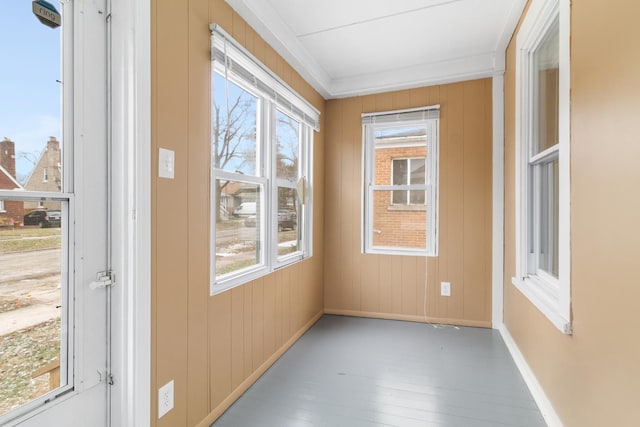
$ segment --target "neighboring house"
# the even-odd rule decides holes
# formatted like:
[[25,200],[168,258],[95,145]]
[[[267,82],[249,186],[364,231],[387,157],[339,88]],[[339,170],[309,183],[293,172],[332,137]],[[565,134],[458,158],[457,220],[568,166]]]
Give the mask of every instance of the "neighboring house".
[[[403,191],[378,192],[374,200],[374,225],[373,246],[408,247],[420,248],[425,246],[426,238],[427,215],[425,199],[425,193],[421,191]],[[376,139],[375,160],[375,174],[374,179],[376,185],[407,185],[425,182],[427,152],[424,131],[419,131],[420,135],[413,133],[394,134]]]
[[[51,136],[48,141],[24,187],[30,191],[55,192],[60,192],[62,188],[61,171],[61,154],[60,143],[55,137]],[[51,209],[60,210],[60,202],[45,201],[43,202],[25,202],[25,211],[27,212],[38,209]]]
[[[23,188],[16,179],[15,156],[15,143],[6,137],[0,143],[0,189],[7,190],[22,190]],[[24,212],[24,203],[20,201],[0,200],[0,227],[13,225],[22,223]]]

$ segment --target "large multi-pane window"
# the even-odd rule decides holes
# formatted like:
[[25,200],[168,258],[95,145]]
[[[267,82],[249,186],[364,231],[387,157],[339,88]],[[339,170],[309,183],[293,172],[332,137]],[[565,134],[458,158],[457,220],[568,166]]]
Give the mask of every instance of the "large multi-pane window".
[[364,187],[363,252],[368,253],[437,255],[437,137],[438,107],[404,111],[363,115],[364,171]]
[[518,102],[517,109],[518,142],[517,178],[519,182],[517,196],[518,201],[517,224],[518,253],[517,274],[513,282],[557,327],[566,333],[570,333],[570,304],[568,251],[569,247],[568,195],[569,185],[568,155],[569,143],[568,122],[569,118],[568,23],[567,15],[568,3],[564,0],[535,0],[532,4],[517,39],[518,56],[517,69]]
[[212,293],[219,292],[310,256],[312,247],[311,236],[312,189],[311,178],[313,130],[318,128],[318,112],[220,29],[212,26],[213,85],[212,130]]

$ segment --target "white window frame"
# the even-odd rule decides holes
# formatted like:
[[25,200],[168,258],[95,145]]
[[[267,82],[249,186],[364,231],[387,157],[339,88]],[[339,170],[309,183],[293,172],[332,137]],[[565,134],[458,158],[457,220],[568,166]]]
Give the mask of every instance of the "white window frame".
[[[517,55],[516,62],[516,267],[516,275],[511,281],[562,333],[571,334],[570,246],[570,47],[570,0],[533,0],[522,24],[516,40]],[[536,136],[536,82],[534,78],[532,55],[557,20],[559,29],[559,107],[558,111],[559,139],[558,144],[534,156],[529,155]],[[532,174],[535,163],[547,163],[558,158],[559,172],[558,279],[537,268],[538,261],[535,251],[530,253],[531,236],[530,227],[535,227],[536,216],[531,202],[532,192],[540,191]]]
[[[313,130],[319,130],[319,112],[218,26],[212,23],[212,76],[216,72],[258,98],[260,112],[258,116],[256,144],[256,160],[261,169],[256,176],[246,175],[212,168],[211,181],[211,206],[210,221],[211,227],[210,294],[214,295],[270,273],[278,269],[311,257],[313,244],[313,187],[312,183],[313,149]],[[217,213],[214,187],[216,179],[223,179],[260,184],[262,188],[261,221],[262,262],[244,269],[217,277],[215,264],[216,220]],[[300,179],[295,183],[277,178],[276,158],[277,154],[275,133],[278,110],[300,122],[300,141],[298,165]],[[297,190],[302,203],[298,214],[298,230],[301,235],[296,251],[282,256],[278,256],[278,187],[292,188]]]
[[4,213],[6,212],[4,204],[4,200],[0,200],[0,213]]
[[44,168],[43,169],[43,177],[42,182],[48,182],[48,172],[46,167]]
[[[417,256],[438,256],[438,192],[439,138],[438,132],[439,118],[439,105],[426,107],[369,114],[363,114],[363,150],[362,169],[363,173],[362,226],[362,253],[371,254],[404,255]],[[373,241],[374,227],[374,213],[373,204],[375,191],[397,191],[410,190],[425,191],[425,208],[427,212],[427,231],[425,248],[374,246]],[[426,165],[427,169],[425,184],[405,185],[374,185],[375,179],[375,135],[377,130],[401,129],[413,126],[424,126],[427,131],[426,149],[427,153]],[[409,205],[393,205],[397,206],[411,206]],[[412,143],[408,146],[417,146]]]

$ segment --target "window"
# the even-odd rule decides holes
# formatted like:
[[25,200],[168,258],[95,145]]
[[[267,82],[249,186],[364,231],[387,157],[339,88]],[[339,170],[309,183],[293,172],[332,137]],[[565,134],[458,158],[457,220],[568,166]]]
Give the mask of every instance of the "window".
[[276,269],[311,256],[312,242],[312,187],[311,182],[313,130],[318,130],[318,112],[291,89],[283,83],[220,29],[215,24],[212,28],[213,86],[212,130],[212,198],[211,219],[212,229],[211,292],[216,293],[268,273]]
[[571,333],[570,315],[569,230],[568,212],[569,206],[569,87],[568,0],[537,0],[532,3],[517,38],[517,152],[517,276],[512,281],[563,333]]
[[[426,182],[425,166],[426,164],[425,157],[420,158],[398,159],[392,159],[392,185],[424,185]],[[425,192],[420,190],[397,190],[392,192],[392,205],[425,205]]]
[[48,180],[48,175],[47,168],[43,168],[43,179],[42,177],[43,182],[47,182]]
[[370,253],[437,256],[437,189],[438,141],[437,137],[439,106],[416,109],[363,115],[364,214],[363,223],[363,252]]
[[6,212],[4,204],[4,200],[0,200],[0,212]]

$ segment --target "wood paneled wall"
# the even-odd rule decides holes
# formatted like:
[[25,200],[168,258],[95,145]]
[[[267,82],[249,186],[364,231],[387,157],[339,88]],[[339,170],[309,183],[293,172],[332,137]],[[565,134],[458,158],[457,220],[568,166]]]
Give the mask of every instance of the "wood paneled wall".
[[[326,160],[325,169],[327,202],[325,207],[325,312],[332,313],[491,327],[492,154],[492,79],[474,81],[329,101],[326,108]],[[431,258],[419,257],[361,254],[362,149],[361,113],[375,112],[426,106],[440,103],[439,156],[439,255]],[[441,281],[451,282],[451,297],[440,297]]]
[[564,335],[510,283],[515,273],[516,244],[515,240],[516,86],[516,31],[507,52],[507,69],[505,75],[505,231],[504,322],[564,426],[636,426],[640,417],[640,341],[638,335],[640,305],[637,266],[640,255],[640,200],[638,196],[640,147],[638,140],[640,133],[640,52],[637,46],[640,34],[637,18],[640,14],[640,2],[582,0],[571,2],[571,139],[570,143],[571,175],[571,303],[573,335]]
[[[304,331],[321,315],[323,308],[323,268],[324,154],[323,131],[314,135],[314,254],[312,258],[213,297],[209,296],[209,253],[210,82],[210,22],[219,24],[280,77],[321,111],[321,126],[324,127],[324,100],[222,0],[157,1],[152,0],[152,304],[151,416],[152,426],[207,426]],[[171,380],[175,383],[175,408],[161,419],[157,418],[157,389]],[[157,154],[160,147],[175,150],[175,180],[157,179]]]

